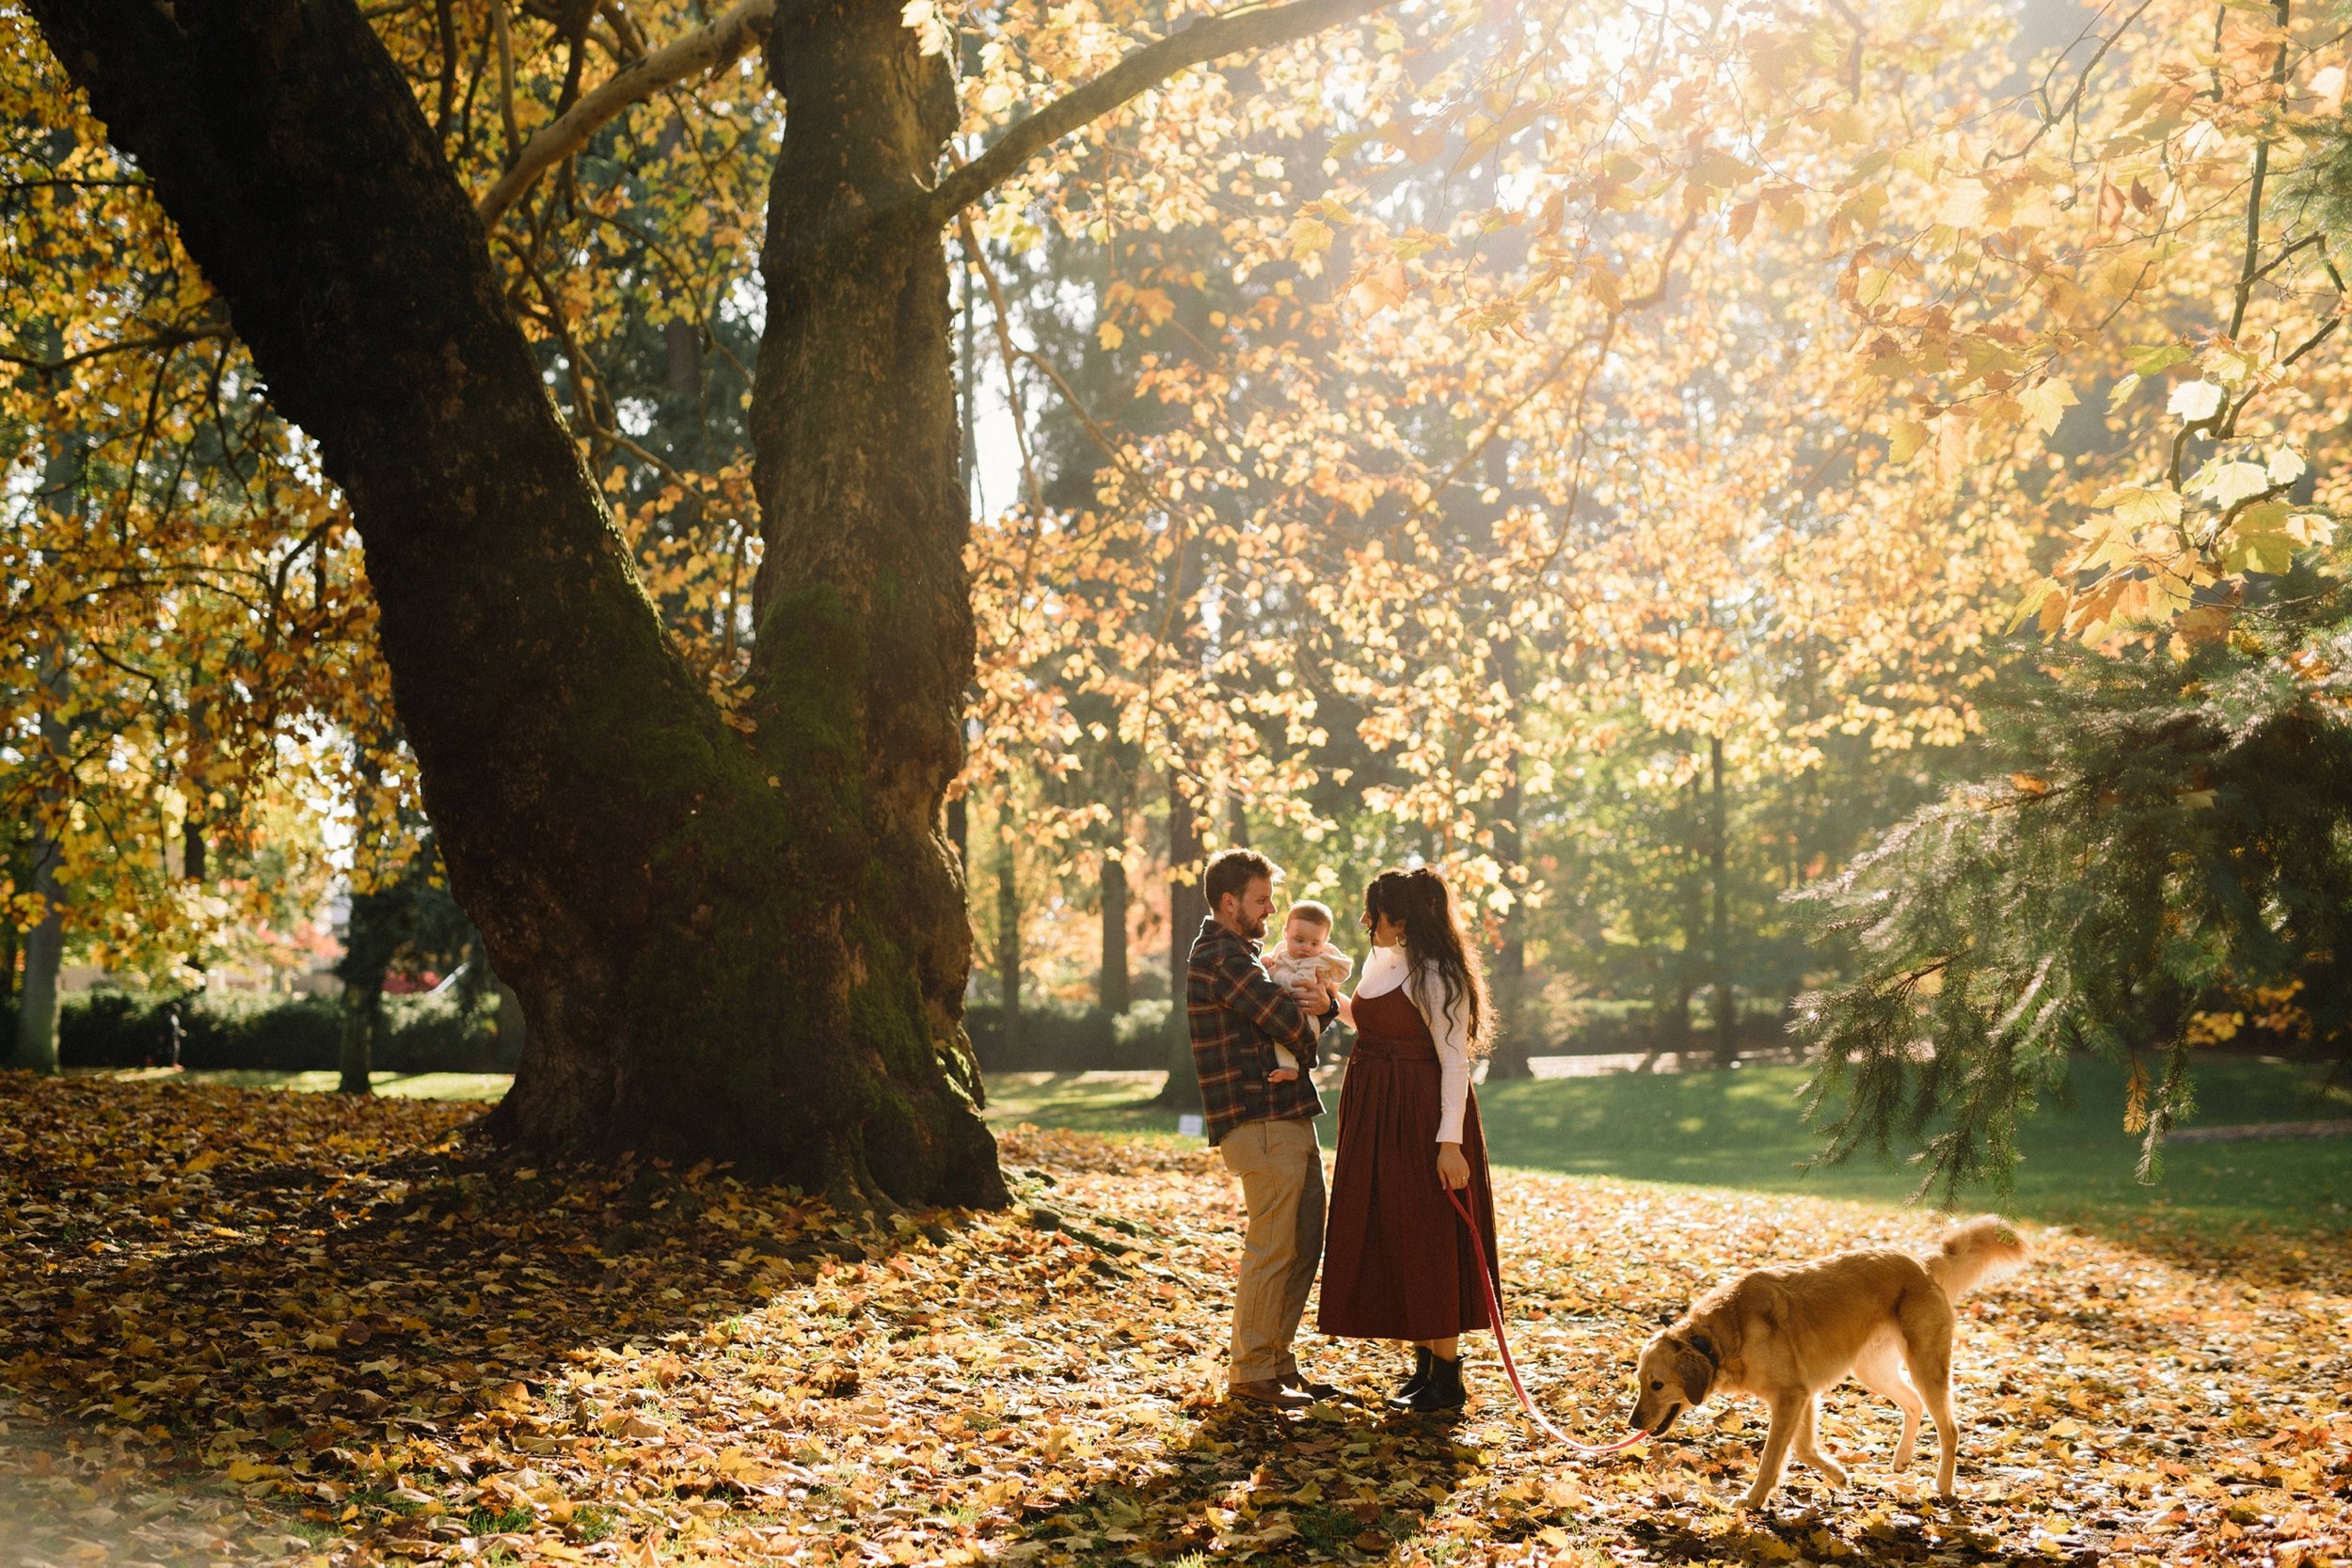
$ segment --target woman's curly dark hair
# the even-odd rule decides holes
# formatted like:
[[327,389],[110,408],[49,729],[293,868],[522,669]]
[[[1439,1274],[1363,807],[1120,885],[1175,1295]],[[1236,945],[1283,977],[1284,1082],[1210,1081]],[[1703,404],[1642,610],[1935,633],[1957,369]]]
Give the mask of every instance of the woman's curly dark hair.
[[1480,958],[1464,924],[1454,893],[1438,869],[1424,865],[1411,870],[1391,869],[1379,873],[1367,887],[1362,925],[1368,936],[1383,914],[1402,927],[1407,968],[1416,974],[1434,974],[1443,990],[1443,1011],[1451,1016],[1457,1006],[1467,1005],[1471,1055],[1481,1054],[1490,1042],[1492,1017]]

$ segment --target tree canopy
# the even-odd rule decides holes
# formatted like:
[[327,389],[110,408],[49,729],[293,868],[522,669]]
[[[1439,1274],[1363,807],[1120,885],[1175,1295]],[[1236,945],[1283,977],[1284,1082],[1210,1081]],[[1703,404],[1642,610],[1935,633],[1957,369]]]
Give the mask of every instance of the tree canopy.
[[[1448,863],[1477,894],[1492,934],[1599,971],[1638,949],[1651,984],[1688,997],[1705,947],[1727,993],[1727,917],[1693,913],[1702,883],[1769,927],[1773,891],[1808,883],[1979,754],[1985,685],[2017,657],[2011,626],[2169,662],[2216,657],[2285,573],[2331,565],[2344,390],[2331,228],[2345,83],[2328,15],[2286,5],[1962,10],[1948,6],[1306,4],[1219,14],[1104,5],[912,5],[890,19],[951,92],[907,238],[953,274],[935,321],[946,415],[1010,438],[1018,485],[954,537],[977,648],[963,740],[924,753],[1072,906],[1103,863],[1160,863],[1143,838],[1173,791],[1209,839],[1271,834],[1301,891],[1345,897],[1358,872],[1407,853]],[[168,974],[295,921],[329,874],[395,878],[415,846],[385,839],[434,793],[409,710],[496,674],[453,664],[405,690],[380,650],[384,563],[319,433],[290,418],[254,312],[192,255],[149,160],[123,152],[24,9],[0,6],[8,491],[4,794],[18,927],[56,912],[105,962]],[[769,737],[809,735],[759,660],[834,659],[764,618],[840,558],[866,583],[896,548],[835,494],[830,447],[793,420],[860,405],[755,397],[790,353],[779,284],[821,227],[782,199],[796,132],[776,8],[410,2],[364,19],[487,241],[488,313],[511,319],[679,672],[744,745],[746,781],[789,777]],[[921,961],[933,1042],[953,1038],[961,938]],[[452,869],[484,886],[460,832]],[[1661,971],[1667,929],[1692,964]]]

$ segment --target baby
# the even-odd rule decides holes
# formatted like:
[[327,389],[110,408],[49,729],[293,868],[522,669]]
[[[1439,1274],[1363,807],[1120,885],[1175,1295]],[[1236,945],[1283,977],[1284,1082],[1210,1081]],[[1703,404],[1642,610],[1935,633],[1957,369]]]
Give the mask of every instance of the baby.
[[[1311,899],[1293,903],[1286,916],[1283,941],[1263,959],[1266,974],[1277,982],[1290,988],[1320,987],[1334,990],[1348,978],[1353,969],[1351,958],[1327,943],[1334,918],[1328,907]],[[1271,1082],[1291,1082],[1299,1077],[1299,1064],[1294,1053],[1284,1046],[1276,1045],[1277,1069],[1268,1075]]]

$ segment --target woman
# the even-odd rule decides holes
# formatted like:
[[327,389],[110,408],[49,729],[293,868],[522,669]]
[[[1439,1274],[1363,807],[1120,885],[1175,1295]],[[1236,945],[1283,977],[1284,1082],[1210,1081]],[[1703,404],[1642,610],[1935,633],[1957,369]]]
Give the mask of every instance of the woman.
[[1466,1402],[1457,1336],[1491,1326],[1473,1242],[1448,1191],[1457,1194],[1475,1218],[1490,1269],[1497,1259],[1491,1194],[1470,1066],[1491,1034],[1491,1016],[1479,966],[1451,888],[1434,868],[1383,871],[1367,889],[1363,923],[1373,947],[1347,1009],[1359,1036],[1343,1089],[1318,1320],[1326,1335],[1406,1339],[1415,1350],[1414,1371],[1389,1404],[1422,1412],[1458,1410]]

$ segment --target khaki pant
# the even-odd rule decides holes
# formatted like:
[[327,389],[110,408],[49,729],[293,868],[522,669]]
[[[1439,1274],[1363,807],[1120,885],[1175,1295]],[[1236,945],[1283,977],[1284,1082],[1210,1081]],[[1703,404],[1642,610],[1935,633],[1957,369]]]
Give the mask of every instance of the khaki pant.
[[1325,1212],[1325,1187],[1321,1155],[1311,1118],[1248,1121],[1228,1133],[1218,1146],[1229,1170],[1241,1180],[1248,1220],[1236,1296],[1229,1374],[1233,1383],[1277,1381],[1297,1370],[1292,1345],[1321,1258]]

